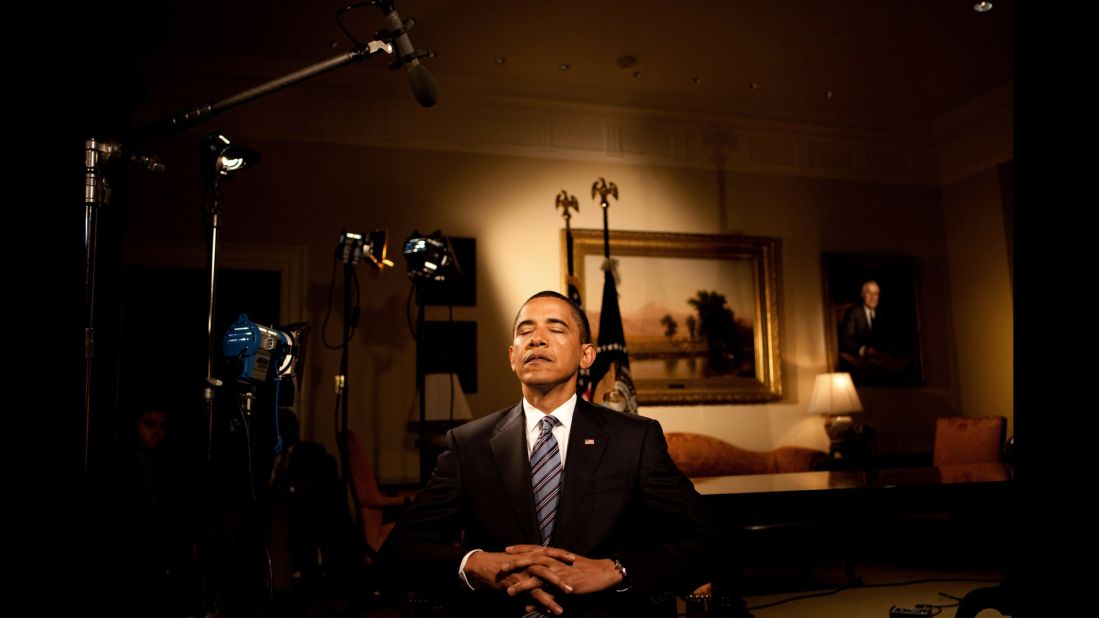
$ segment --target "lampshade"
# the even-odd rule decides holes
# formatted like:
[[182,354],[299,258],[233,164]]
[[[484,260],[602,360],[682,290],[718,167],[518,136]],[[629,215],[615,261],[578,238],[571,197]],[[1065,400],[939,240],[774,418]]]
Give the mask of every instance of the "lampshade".
[[[472,420],[472,416],[459,381],[457,374],[435,373],[430,373],[424,375],[424,389],[426,393],[425,404],[425,416],[427,422],[448,421],[465,421]],[[417,394],[409,418],[410,423],[419,423],[419,402]],[[453,416],[451,416],[451,398],[453,392]]]
[[849,373],[830,373],[817,375],[808,410],[808,414],[824,414],[828,415],[847,414],[862,411],[862,406]]

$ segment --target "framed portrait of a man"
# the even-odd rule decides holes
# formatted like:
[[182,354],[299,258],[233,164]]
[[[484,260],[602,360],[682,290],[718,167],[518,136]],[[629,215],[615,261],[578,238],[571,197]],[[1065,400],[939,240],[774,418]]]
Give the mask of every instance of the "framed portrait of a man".
[[832,371],[849,372],[856,386],[919,386],[925,384],[920,332],[920,294],[917,258],[905,256],[834,253],[822,253],[826,340],[828,344],[829,364]]

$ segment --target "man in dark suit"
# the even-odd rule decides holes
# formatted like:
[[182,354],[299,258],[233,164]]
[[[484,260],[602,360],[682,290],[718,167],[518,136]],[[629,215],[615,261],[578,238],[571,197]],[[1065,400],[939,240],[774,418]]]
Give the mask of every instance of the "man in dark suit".
[[870,279],[863,284],[861,292],[862,303],[846,311],[840,333],[840,356],[838,370],[850,372],[856,386],[898,384],[906,380],[905,372],[912,366],[911,356],[903,351],[902,347],[897,345],[894,328],[895,323],[889,320],[891,315],[879,316],[880,287],[876,281]]
[[616,412],[576,398],[578,368],[590,366],[596,357],[586,316],[565,297],[555,292],[541,292],[528,299],[515,318],[509,361],[522,386],[523,402],[451,430],[432,478],[390,535],[385,551],[407,588],[446,593],[448,605],[474,615],[522,616],[527,611],[583,616],[646,615],[654,603],[673,601],[675,592],[688,592],[711,576],[710,563],[725,543],[695,490],[670,459],[660,424],[652,419]]
[[841,336],[841,351],[849,356],[843,358],[853,364],[858,365],[858,359],[874,358],[879,352],[878,334],[881,328],[876,324],[878,307],[880,296],[880,287],[876,281],[871,280],[863,283],[860,295],[862,303],[847,310],[844,317]]

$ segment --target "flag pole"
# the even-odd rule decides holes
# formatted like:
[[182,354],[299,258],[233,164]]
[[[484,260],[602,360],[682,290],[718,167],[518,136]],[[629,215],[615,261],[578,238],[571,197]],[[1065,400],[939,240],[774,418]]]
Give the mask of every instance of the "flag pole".
[[[604,284],[596,360],[590,369],[591,400],[616,410],[636,414],[638,410],[635,387],[632,378],[617,291],[617,281],[618,277],[616,261],[610,258],[608,210],[610,196],[618,199],[617,185],[600,177],[592,184],[592,199],[598,195],[603,214],[604,228]],[[609,374],[613,379],[613,384],[601,385],[603,378]]]
[[561,208],[566,227],[566,241],[567,269],[569,278],[574,277],[573,238],[570,224],[571,216],[570,209],[579,212],[578,199],[574,196],[570,196],[564,189],[557,195],[555,208]]
[[[571,231],[571,210],[580,211],[577,197],[568,195],[567,191],[563,190],[556,197],[556,208],[561,208],[566,227],[566,251],[567,263],[566,296],[582,311],[583,305],[579,287],[579,283],[575,275],[574,260],[574,243]],[[579,397],[590,400],[590,381],[589,368],[582,368],[578,371],[577,382],[577,393]]]
[[599,177],[592,185],[592,197],[594,200],[597,193],[600,197],[600,203],[603,213],[604,257],[610,259],[609,229],[608,220],[609,201],[607,196],[613,196],[617,201],[618,197],[618,189],[614,182],[607,183],[603,177]]

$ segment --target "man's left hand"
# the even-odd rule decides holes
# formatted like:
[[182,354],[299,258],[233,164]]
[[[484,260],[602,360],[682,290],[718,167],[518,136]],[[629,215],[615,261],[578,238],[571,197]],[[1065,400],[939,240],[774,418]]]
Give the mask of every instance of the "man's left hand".
[[[622,575],[615,569],[613,560],[605,559],[592,559],[570,552],[573,559],[569,560],[556,556],[557,560],[549,564],[533,564],[527,567],[527,572],[542,579],[553,582],[570,594],[586,594],[609,589],[622,581]],[[536,554],[546,552],[547,548],[539,545],[517,545],[506,548],[508,554]],[[515,585],[517,593],[533,583],[528,580]],[[522,557],[516,559],[516,566],[522,564]]]

